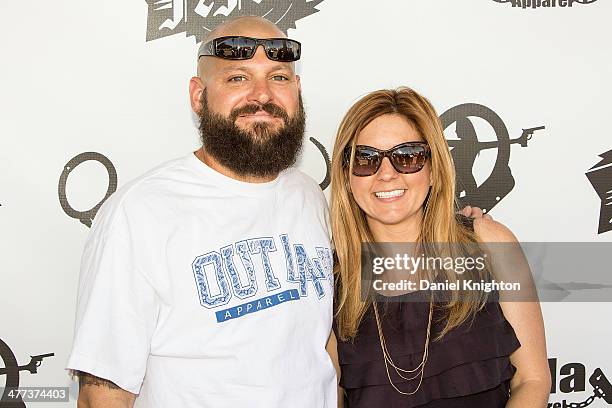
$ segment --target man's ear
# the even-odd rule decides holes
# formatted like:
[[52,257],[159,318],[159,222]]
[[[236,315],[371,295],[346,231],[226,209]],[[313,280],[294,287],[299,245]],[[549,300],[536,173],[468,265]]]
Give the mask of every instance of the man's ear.
[[202,93],[205,92],[205,84],[203,80],[197,76],[195,76],[190,79],[189,86],[190,103],[193,111],[198,115],[201,110],[202,106],[201,105]]
[[299,75],[296,75],[296,79],[299,92],[301,92],[301,79]]

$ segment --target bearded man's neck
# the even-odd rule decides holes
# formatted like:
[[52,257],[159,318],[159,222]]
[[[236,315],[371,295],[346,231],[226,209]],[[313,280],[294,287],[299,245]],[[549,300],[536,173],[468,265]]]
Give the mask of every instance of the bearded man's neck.
[[277,174],[266,176],[240,175],[225,166],[224,166],[215,159],[212,155],[205,151],[204,147],[202,147],[195,152],[196,157],[210,168],[221,174],[239,181],[250,183],[264,183],[272,181],[279,175]]

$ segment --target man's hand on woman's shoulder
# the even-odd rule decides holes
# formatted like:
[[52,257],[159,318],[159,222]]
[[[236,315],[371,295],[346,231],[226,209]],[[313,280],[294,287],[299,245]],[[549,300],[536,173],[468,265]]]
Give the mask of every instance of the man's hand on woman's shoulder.
[[483,218],[488,219],[492,219],[492,217],[488,214],[484,214],[484,213],[481,208],[477,207],[473,207],[468,205],[460,210],[459,213],[467,217],[477,219]]

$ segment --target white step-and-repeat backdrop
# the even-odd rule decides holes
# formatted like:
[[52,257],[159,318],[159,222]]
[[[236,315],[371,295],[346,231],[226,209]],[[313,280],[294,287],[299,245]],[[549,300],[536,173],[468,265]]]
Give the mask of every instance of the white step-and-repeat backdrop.
[[[303,42],[303,57],[299,64],[307,113],[307,140],[300,166],[328,190],[328,156],[340,118],[357,98],[372,90],[407,85],[429,97],[441,115],[456,160],[457,173],[465,188],[460,198],[487,211],[511,228],[521,241],[612,242],[612,139],[609,127],[612,89],[612,0],[226,0],[106,0],[4,1],[0,2],[0,111],[0,386],[18,384],[23,387],[70,387],[70,402],[25,403],[20,406],[75,407],[76,388],[63,369],[71,347],[80,255],[90,223],[102,201],[121,185],[159,163],[197,149],[199,138],[188,100],[188,80],[195,72],[197,43],[206,31],[230,16],[255,13],[277,22],[290,36]],[[585,401],[595,392],[589,377],[598,369],[612,380],[612,357],[610,353],[612,303],[559,303],[543,303],[553,384],[549,406],[558,407]],[[598,397],[589,406],[601,408],[610,404]]]

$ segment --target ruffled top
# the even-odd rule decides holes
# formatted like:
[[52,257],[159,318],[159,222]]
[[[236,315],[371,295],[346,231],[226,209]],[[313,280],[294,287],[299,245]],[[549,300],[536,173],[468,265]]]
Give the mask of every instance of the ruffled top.
[[[448,333],[441,340],[433,341],[444,326],[444,310],[434,307],[428,359],[425,366],[422,384],[414,395],[401,395],[390,385],[385,366],[374,313],[371,306],[364,317],[354,342],[339,342],[338,348],[341,371],[341,384],[347,394],[349,408],[441,407],[504,407],[508,398],[509,382],[515,371],[509,360],[509,355],[521,346],[512,327],[505,318],[498,303],[494,301],[488,303],[475,317]],[[388,352],[397,367],[411,371],[421,362],[425,344],[430,303],[407,297],[423,296],[423,291],[402,295],[404,301],[378,303],[378,309]],[[412,380],[402,379],[389,364],[389,374],[397,388],[405,392],[412,392],[418,386],[419,376]],[[417,372],[411,374],[401,373],[407,378],[413,377]]]

